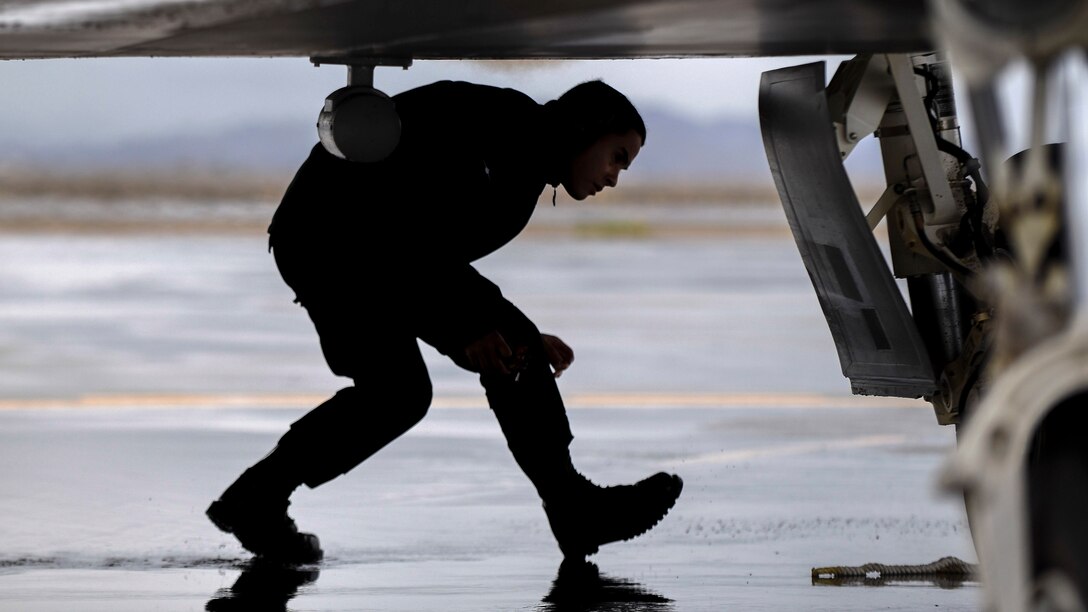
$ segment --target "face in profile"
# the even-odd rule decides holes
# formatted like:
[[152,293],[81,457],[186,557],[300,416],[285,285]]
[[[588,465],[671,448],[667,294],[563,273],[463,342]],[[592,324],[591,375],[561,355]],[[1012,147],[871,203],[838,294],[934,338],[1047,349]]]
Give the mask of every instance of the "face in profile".
[[620,172],[627,169],[636,157],[642,146],[642,140],[638,133],[633,129],[623,134],[608,134],[597,140],[573,159],[567,179],[562,182],[567,193],[574,199],[580,201],[601,191],[606,187],[613,187],[617,185]]

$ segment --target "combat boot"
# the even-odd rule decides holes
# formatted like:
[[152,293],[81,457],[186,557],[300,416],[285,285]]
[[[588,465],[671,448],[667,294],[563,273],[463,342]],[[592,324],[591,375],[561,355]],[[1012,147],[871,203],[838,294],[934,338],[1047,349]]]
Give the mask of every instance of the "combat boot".
[[294,520],[287,514],[288,500],[258,502],[224,496],[210,505],[206,513],[210,520],[222,531],[233,534],[245,548],[261,559],[290,565],[316,563],[322,559],[323,555],[317,535],[299,532]]
[[596,553],[601,545],[631,539],[648,531],[664,518],[679,496],[684,485],[677,475],[658,473],[635,484],[601,487],[584,479],[562,492],[549,495],[544,502],[544,508],[554,535],[566,559],[580,559]]
[[289,565],[319,562],[323,555],[318,538],[312,534],[299,532],[295,522],[287,513],[288,498],[299,483],[298,478],[277,471],[281,451],[279,447],[269,457],[248,469],[207,509],[206,514],[216,527],[235,536],[242,546],[261,559]]

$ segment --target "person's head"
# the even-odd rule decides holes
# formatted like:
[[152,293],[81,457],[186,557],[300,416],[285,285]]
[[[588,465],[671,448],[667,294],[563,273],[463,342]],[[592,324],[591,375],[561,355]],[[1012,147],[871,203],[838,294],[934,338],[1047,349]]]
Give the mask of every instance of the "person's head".
[[617,183],[620,172],[628,167],[645,143],[646,127],[639,113],[624,95],[597,79],[577,85],[549,104],[555,114],[562,145],[559,150],[561,168],[559,179],[570,196],[576,200],[581,200]]

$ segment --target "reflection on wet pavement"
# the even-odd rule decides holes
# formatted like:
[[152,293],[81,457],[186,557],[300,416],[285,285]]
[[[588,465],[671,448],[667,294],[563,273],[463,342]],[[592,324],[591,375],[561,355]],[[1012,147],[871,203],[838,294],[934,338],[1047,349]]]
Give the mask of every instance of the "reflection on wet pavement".
[[674,611],[672,600],[648,590],[638,583],[602,574],[594,563],[586,561],[565,560],[560,566],[557,576],[549,593],[544,599],[540,612],[653,612]]
[[205,607],[208,612],[271,612],[286,611],[288,602],[298,593],[299,588],[316,581],[321,571],[315,566],[285,566],[255,559],[242,566],[242,573],[230,588],[219,589]]

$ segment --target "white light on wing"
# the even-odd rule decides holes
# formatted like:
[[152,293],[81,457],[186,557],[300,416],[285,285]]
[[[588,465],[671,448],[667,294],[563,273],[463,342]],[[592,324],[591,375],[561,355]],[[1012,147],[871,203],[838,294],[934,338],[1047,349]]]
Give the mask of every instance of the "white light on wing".
[[156,10],[187,5],[203,4],[216,0],[79,0],[57,1],[50,0],[37,2],[16,2],[0,3],[0,27],[12,28],[43,29],[88,25],[99,22],[116,20],[129,15],[149,13]]

